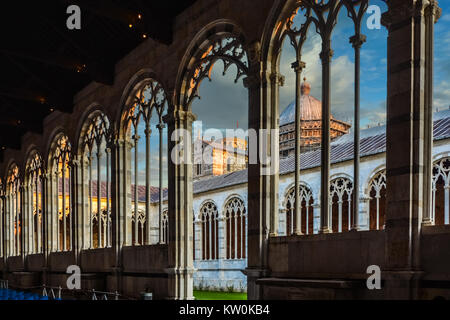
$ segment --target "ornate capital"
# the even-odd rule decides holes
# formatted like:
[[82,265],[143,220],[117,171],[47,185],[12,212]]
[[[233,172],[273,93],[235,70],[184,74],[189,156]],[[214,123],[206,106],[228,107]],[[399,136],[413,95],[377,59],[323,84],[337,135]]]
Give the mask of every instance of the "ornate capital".
[[259,41],[255,41],[249,45],[248,52],[248,56],[250,64],[255,64],[260,62],[261,60],[261,45]]
[[79,167],[81,162],[79,161],[81,160],[76,159],[72,159],[70,162],[70,166],[73,167]]
[[392,24],[396,24],[406,20],[414,17],[423,16],[427,14],[433,14],[435,17],[435,22],[437,22],[441,15],[442,10],[439,8],[437,0],[407,0],[409,1],[401,0],[392,0],[388,2],[389,10],[382,15],[382,23],[385,27],[389,28]]
[[360,49],[363,43],[364,44],[366,41],[366,36],[361,34],[357,35],[351,36],[349,42],[352,44],[353,48],[358,49]]
[[442,14],[442,10],[438,5],[438,1],[436,0],[429,0],[429,4],[427,8],[425,10],[425,15],[432,16],[434,16],[434,23],[436,23],[438,21]]
[[192,122],[196,120],[197,118],[195,114],[190,111],[186,111],[179,108],[177,109],[172,111],[169,111],[167,115],[163,117],[164,122],[168,124],[172,124],[178,121],[187,121],[185,120]]
[[243,83],[245,87],[249,89],[258,87],[261,83],[261,78],[260,74],[256,73],[254,73],[250,75],[243,79]]
[[306,63],[302,61],[297,61],[293,63],[292,62],[291,66],[293,70],[297,73],[301,73],[306,66]]
[[270,76],[270,81],[271,79],[272,83],[279,84],[279,86],[284,86],[285,82],[285,76],[281,75],[277,73],[272,73]]

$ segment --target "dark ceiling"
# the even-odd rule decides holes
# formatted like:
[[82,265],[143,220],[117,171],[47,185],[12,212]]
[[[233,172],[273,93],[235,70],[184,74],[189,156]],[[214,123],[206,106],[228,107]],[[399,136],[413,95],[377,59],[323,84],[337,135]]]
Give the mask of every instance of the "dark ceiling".
[[[174,19],[181,12],[192,4],[195,0],[44,0],[21,1],[16,0],[0,5],[0,161],[3,161],[3,151],[8,148],[20,149],[22,136],[29,131],[42,134],[43,128],[43,119],[53,111],[71,112],[73,107],[73,96],[92,81],[108,85],[113,84],[114,64],[148,37],[169,45],[172,41]],[[68,30],[65,22],[69,16],[66,12],[67,6],[77,4],[81,9],[81,30]]]

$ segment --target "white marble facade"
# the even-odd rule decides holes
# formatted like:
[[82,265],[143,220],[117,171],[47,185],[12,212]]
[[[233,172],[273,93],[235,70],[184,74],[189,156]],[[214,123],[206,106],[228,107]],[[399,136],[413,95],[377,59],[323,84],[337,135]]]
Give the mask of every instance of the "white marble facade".
[[[203,290],[234,291],[242,292],[246,290],[246,277],[242,272],[247,266],[247,259],[226,259],[226,237],[224,217],[225,207],[229,199],[239,198],[247,209],[247,182],[245,176],[236,172],[237,180],[233,183],[227,183],[219,177],[211,177],[214,181],[212,189],[206,190],[202,187],[200,192],[195,192],[196,186],[204,180],[194,181],[194,188],[193,209],[195,238],[194,251],[194,266],[196,270],[194,274],[194,288]],[[359,225],[361,230],[369,230],[369,219],[370,191],[372,179],[379,173],[385,169],[385,147],[384,142],[381,147],[360,158],[360,196]],[[218,215],[218,251],[217,258],[203,260],[202,253],[200,213],[203,203],[212,202],[216,206]],[[301,184],[310,189],[314,201],[313,206],[313,231],[315,235],[319,232],[320,216],[320,167],[314,166],[301,171]],[[278,236],[286,236],[286,196],[294,184],[294,175],[292,171],[284,175],[281,171],[279,178],[279,217]],[[353,171],[353,159],[331,164],[330,181],[339,178],[346,178],[352,181]],[[441,134],[434,142],[433,155],[433,162],[450,157],[450,136]],[[152,233],[151,238],[153,243],[158,243],[158,205],[152,205],[151,226]],[[379,136],[384,133],[385,126],[361,130],[361,138]],[[336,140],[333,144],[344,144],[351,140],[353,134],[349,133]],[[435,120],[443,118],[450,118],[450,111],[446,111],[435,114]]]

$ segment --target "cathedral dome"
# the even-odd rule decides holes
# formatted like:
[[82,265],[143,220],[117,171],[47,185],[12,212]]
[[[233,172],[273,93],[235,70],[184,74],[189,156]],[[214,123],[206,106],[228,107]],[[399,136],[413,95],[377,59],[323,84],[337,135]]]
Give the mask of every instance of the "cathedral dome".
[[[300,100],[300,112],[301,120],[320,120],[322,117],[322,103],[317,99],[310,95],[309,96],[311,85],[305,81],[301,86],[302,94]],[[295,101],[292,101],[285,109],[280,116],[280,126],[295,122]]]

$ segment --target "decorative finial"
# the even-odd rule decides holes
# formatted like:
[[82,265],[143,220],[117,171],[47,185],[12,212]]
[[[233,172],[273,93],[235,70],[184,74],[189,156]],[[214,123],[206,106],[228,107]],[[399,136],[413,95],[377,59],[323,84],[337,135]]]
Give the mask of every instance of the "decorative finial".
[[311,85],[307,82],[306,81],[306,77],[304,77],[304,81],[301,85],[300,87],[301,89],[301,94],[304,95],[309,95],[311,90]]

